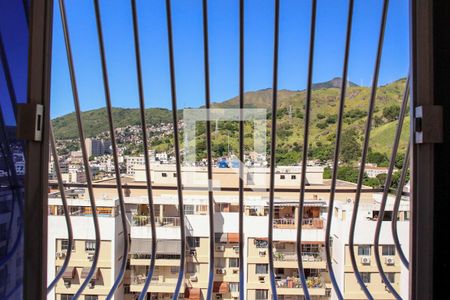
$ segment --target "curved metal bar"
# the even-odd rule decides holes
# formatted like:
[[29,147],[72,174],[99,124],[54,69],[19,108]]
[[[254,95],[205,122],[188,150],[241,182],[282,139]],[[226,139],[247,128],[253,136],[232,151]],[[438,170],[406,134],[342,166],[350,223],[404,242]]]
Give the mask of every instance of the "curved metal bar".
[[48,295],[56,285],[64,273],[69,263],[71,257],[73,244],[73,233],[69,210],[66,197],[61,173],[60,169],[55,140],[51,123],[50,124],[49,130],[50,140],[50,145],[53,157],[54,163],[54,167],[56,172],[61,198],[68,234],[68,249],[63,264],[55,277],[52,282],[48,285],[47,290]]
[[393,220],[391,223],[391,229],[395,246],[401,261],[409,271],[409,262],[400,244],[397,227],[397,219],[399,210],[400,202],[402,195],[402,191],[406,181],[406,178],[409,165],[410,153],[410,148],[411,146],[409,142],[405,155],[404,160],[402,167],[402,170],[397,189],[395,201],[393,211]]
[[303,152],[301,171],[300,194],[299,201],[297,229],[296,248],[298,271],[302,287],[306,300],[310,300],[310,296],[306,281],[303,264],[301,244],[302,238],[302,227],[306,180],[307,162],[307,157],[309,138],[309,129],[311,105],[312,90],[313,68],[315,37],[317,0],[312,0],[311,20],[310,29],[309,57],[308,62],[308,73],[305,106],[305,125],[304,129]]
[[96,246],[90,271],[85,279],[76,292],[72,299],[78,299],[91,280],[96,269],[98,263],[101,243],[101,239],[96,204],[93,189],[91,171],[89,165],[88,157],[82,120],[77,87],[75,71],[71,47],[68,24],[66,15],[65,2],[64,0],[59,0],[61,18],[65,43],[67,57],[73,97],[78,128],[80,139],[80,144],[83,158],[83,162],[86,175],[86,179],[92,212],[95,235],[95,244]]
[[239,296],[240,300],[244,300],[245,296],[245,276],[244,269],[245,271],[244,260],[244,178],[244,124],[243,120],[244,98],[244,0],[240,0],[239,3],[239,105],[240,111],[239,134],[239,201],[239,270]]
[[172,106],[172,112],[174,131],[174,143],[176,163],[177,183],[177,191],[180,215],[180,234],[181,242],[180,265],[176,287],[172,299],[177,300],[180,292],[181,286],[183,283],[185,264],[186,236],[185,231],[184,208],[181,174],[181,167],[179,143],[178,129],[177,106],[175,74],[174,54],[173,43],[172,22],[171,13],[171,0],[166,0],[167,28],[168,40],[169,54],[170,74]]
[[138,300],[144,300],[147,296],[147,292],[151,282],[155,268],[156,256],[157,237],[155,221],[152,184],[151,179],[150,164],[150,160],[148,156],[148,143],[147,128],[145,114],[145,101],[143,81],[142,74],[142,70],[140,50],[139,31],[137,11],[136,0],[131,0],[133,27],[134,41],[136,64],[139,98],[140,110],[141,126],[143,134],[144,157],[145,163],[146,180],[149,204],[149,209],[151,229],[152,238],[151,241],[151,253],[150,264],[146,280],[145,281],[144,286],[139,296]]
[[384,217],[385,209],[389,191],[392,181],[392,174],[394,170],[395,162],[400,142],[401,132],[402,134],[403,123],[407,110],[407,105],[409,94],[410,75],[408,76],[405,87],[401,108],[399,113],[398,122],[393,143],[389,166],[388,167],[388,172],[385,180],[384,189],[382,196],[379,213],[376,226],[374,238],[374,251],[376,264],[383,281],[389,290],[393,295],[397,299],[402,299],[401,297],[389,281],[384,271],[381,260],[380,255],[379,246],[379,242],[382,224]]
[[369,300],[373,300],[373,297],[364,282],[358,268],[355,255],[354,246],[354,238],[356,222],[361,193],[361,189],[364,177],[364,170],[368,151],[372,119],[375,106],[376,95],[377,89],[380,65],[382,53],[386,23],[389,1],[390,0],[384,0],[383,5],[379,36],[377,49],[375,66],[373,79],[372,83],[370,100],[367,121],[365,127],[365,136],[357,183],[357,188],[355,196],[354,208],[353,208],[349,238],[349,249],[352,267],[354,271],[354,274],[361,288]]
[[279,0],[275,0],[274,33],[273,71],[272,104],[272,113],[271,136],[270,172],[269,208],[268,229],[268,245],[269,267],[269,274],[272,293],[272,299],[277,300],[278,298],[275,278],[275,274],[273,258],[274,257],[273,248],[273,225],[274,203],[275,172],[276,158],[275,152],[276,150],[276,117],[277,113],[278,69],[279,32],[279,23],[280,5]]
[[212,299],[213,293],[214,271],[214,258],[215,242],[214,219],[214,205],[213,184],[212,159],[211,138],[210,107],[210,85],[209,62],[208,28],[208,0],[202,0],[203,30],[204,54],[205,93],[206,121],[206,132],[207,140],[206,138],[207,154],[208,190],[208,203],[209,211],[208,210],[209,221],[209,272],[207,290],[207,295],[206,299]]
[[336,135],[336,145],[334,153],[332,179],[330,189],[330,195],[325,236],[325,248],[326,260],[331,281],[337,297],[340,300],[344,299],[341,291],[336,279],[335,273],[332,264],[331,253],[330,236],[333,213],[337,179],[337,173],[339,161],[340,147],[343,120],[346,94],[348,71],[348,67],[350,48],[353,14],[354,0],[349,0],[348,7],[348,11],[346,33],[345,47],[342,78],[340,99]]
[[115,130],[113,120],[108,74],[102,27],[99,0],[94,0],[94,4],[98,39],[103,82],[108,120],[113,158],[117,187],[117,191],[119,199],[119,204],[121,215],[121,219],[123,232],[124,244],[122,259],[118,274],[106,298],[108,300],[115,296],[114,295],[123,278],[128,260],[129,240],[129,232],[128,230],[129,222],[127,218],[121,180],[120,169],[117,151],[117,146],[115,134]]

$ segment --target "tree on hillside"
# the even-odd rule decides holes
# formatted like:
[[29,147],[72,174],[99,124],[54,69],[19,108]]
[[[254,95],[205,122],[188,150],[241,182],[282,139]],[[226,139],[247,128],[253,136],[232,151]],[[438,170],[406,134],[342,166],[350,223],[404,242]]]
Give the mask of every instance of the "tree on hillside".
[[385,107],[383,110],[383,117],[389,121],[389,122],[394,121],[396,120],[398,116],[400,111],[400,107],[397,105],[390,105],[392,106]]
[[349,163],[356,160],[359,156],[360,152],[360,145],[357,139],[358,139],[358,135],[356,129],[352,129],[354,128],[343,131],[341,139],[341,158],[344,163]]

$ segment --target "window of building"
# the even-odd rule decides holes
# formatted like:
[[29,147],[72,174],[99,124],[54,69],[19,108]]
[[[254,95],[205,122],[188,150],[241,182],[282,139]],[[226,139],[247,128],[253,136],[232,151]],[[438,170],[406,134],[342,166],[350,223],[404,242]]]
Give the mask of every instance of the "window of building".
[[96,249],[96,245],[95,241],[85,241],[85,251],[95,251]]
[[162,177],[167,177],[167,173],[162,173]]
[[[69,240],[61,240],[61,250],[66,250],[67,252],[69,245]],[[72,251],[76,250],[75,249],[75,241],[73,241],[72,246]]]
[[370,256],[371,254],[371,246],[369,245],[362,245],[358,246],[358,255],[361,256]]
[[362,278],[362,279],[364,283],[370,283],[371,281],[371,273],[367,272],[362,272],[360,273]]
[[266,240],[260,240],[256,239],[255,242],[256,249],[257,248],[267,248],[268,246],[268,241]]
[[195,206],[193,205],[184,205],[185,215],[194,215],[195,211]]
[[61,294],[61,295],[60,299],[63,300],[71,300],[74,295],[72,294]]
[[187,265],[187,273],[197,273],[198,271],[198,264],[188,262]]
[[296,175],[291,175],[291,179],[294,180],[296,179]]
[[173,177],[176,178],[177,176],[177,174],[175,173],[173,173]]
[[237,282],[230,282],[229,285],[230,292],[239,292],[239,283]]
[[98,300],[98,296],[96,295],[86,295],[85,298],[85,300]]
[[256,298],[257,300],[261,300],[268,299],[268,290],[257,290],[255,291],[256,293]]
[[268,264],[256,264],[256,274],[267,274],[268,272]]
[[239,258],[229,258],[229,268],[238,268],[239,266]]
[[200,238],[198,237],[187,237],[187,242],[189,247],[191,248],[195,248],[200,247]]
[[393,245],[383,245],[382,248],[382,255],[389,256],[394,256],[395,254],[395,246]]
[[395,283],[395,273],[393,272],[386,272],[386,274],[385,272],[386,276],[390,283],[393,283],[391,284]]
[[130,294],[131,293],[130,288],[130,284],[124,284],[124,294]]
[[226,262],[225,258],[224,258],[219,257],[215,258],[215,266],[218,268],[225,268],[226,264]]
[[285,175],[280,175],[280,179],[284,180],[285,179]]
[[302,252],[319,252],[319,245],[317,244],[303,244],[301,245],[302,249]]

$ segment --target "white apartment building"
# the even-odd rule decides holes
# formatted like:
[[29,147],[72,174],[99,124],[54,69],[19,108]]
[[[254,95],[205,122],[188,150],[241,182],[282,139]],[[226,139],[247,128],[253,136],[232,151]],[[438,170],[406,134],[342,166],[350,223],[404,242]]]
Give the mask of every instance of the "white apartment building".
[[[381,194],[374,194],[372,203],[362,203],[359,208],[354,240],[355,252],[359,270],[368,288],[376,299],[394,299],[393,295],[389,293],[381,279],[376,265],[374,251],[374,235],[380,207]],[[345,299],[366,299],[356,280],[351,264],[348,244],[351,220],[354,202],[350,201],[336,203],[333,213],[333,223],[331,227],[333,265],[338,283]],[[384,269],[391,283],[404,299],[408,299],[408,272],[400,260],[392,238],[391,225],[394,197],[389,195],[387,203],[384,220],[380,236],[379,249]],[[409,200],[405,198],[401,200],[398,219],[398,234],[403,251],[408,255],[409,251]],[[332,291],[332,299],[337,299],[336,295]]]
[[[77,291],[90,269],[95,248],[95,233],[92,218],[92,211],[88,199],[82,198],[68,199],[73,229],[74,244],[69,265],[61,279],[55,287],[48,295],[48,299],[69,299]],[[101,232],[101,242],[99,260],[93,279],[82,294],[92,299],[105,299],[117,275],[123,253],[123,232],[120,219],[118,215],[118,200],[104,199],[96,199],[99,224]],[[56,194],[49,194],[48,235],[48,272],[47,277],[50,284],[58,270],[62,265],[68,250],[67,229],[61,199],[55,198]],[[114,299],[123,299],[123,285],[116,292]]]

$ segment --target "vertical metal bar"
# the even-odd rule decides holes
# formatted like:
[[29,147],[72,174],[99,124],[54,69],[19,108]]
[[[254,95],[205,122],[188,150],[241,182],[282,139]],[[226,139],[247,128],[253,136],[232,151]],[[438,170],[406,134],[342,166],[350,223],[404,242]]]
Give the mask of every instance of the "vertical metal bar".
[[349,60],[352,25],[353,14],[354,0],[349,0],[348,7],[348,11],[346,33],[345,47],[342,78],[337,127],[336,132],[336,145],[334,153],[332,177],[330,188],[330,194],[325,237],[325,251],[327,264],[330,277],[335,292],[338,299],[343,300],[343,296],[338,283],[337,282],[332,264],[330,242],[330,236],[333,213],[337,179],[337,173],[339,161],[340,147],[343,120],[346,94],[348,71],[348,64]]
[[401,198],[402,196],[403,188],[405,184],[409,166],[410,156],[410,149],[411,145],[409,142],[408,144],[404,158],[404,161],[402,166],[402,170],[399,181],[397,189],[395,201],[393,211],[393,219],[391,223],[391,229],[395,246],[400,258],[406,269],[409,269],[409,263],[407,258],[400,244],[397,228],[397,221],[400,203]]
[[151,181],[150,162],[148,154],[148,141],[146,120],[145,113],[145,99],[142,72],[142,68],[140,50],[139,27],[137,11],[136,0],[131,0],[133,24],[134,43],[136,63],[137,78],[138,86],[140,110],[141,128],[142,126],[144,152],[145,168],[147,188],[148,197],[152,239],[151,240],[151,253],[150,264],[146,280],[145,281],[144,286],[139,296],[139,300],[143,300],[146,298],[148,289],[154,272],[156,259],[156,246],[157,236],[155,222],[152,185]]
[[394,170],[395,162],[400,142],[401,132],[402,134],[403,123],[407,110],[407,105],[409,94],[409,82],[410,80],[408,75],[404,91],[401,108],[399,113],[398,122],[396,130],[389,164],[388,168],[388,172],[385,180],[384,189],[382,196],[379,213],[376,226],[374,238],[374,248],[375,260],[381,277],[387,287],[396,299],[401,299],[401,298],[388,279],[384,271],[381,261],[379,247],[379,242],[381,230],[382,223],[384,218],[385,209],[389,191],[392,181],[392,175]]
[[305,123],[304,128],[303,153],[301,169],[300,195],[299,199],[298,220],[297,228],[296,249],[298,267],[298,271],[305,297],[306,300],[310,299],[309,291],[307,285],[304,271],[301,247],[302,235],[302,229],[303,213],[306,181],[307,163],[307,157],[309,138],[309,132],[311,104],[312,90],[313,68],[315,37],[317,0],[312,0],[311,20],[310,29],[309,57],[308,60],[308,73],[305,106]]
[[274,202],[275,173],[276,159],[275,151],[276,151],[276,118],[277,113],[278,69],[279,32],[279,17],[280,5],[279,0],[275,0],[274,17],[274,43],[273,66],[272,109],[271,139],[270,169],[270,180],[269,201],[268,236],[269,271],[271,288],[272,290],[272,299],[277,300],[278,298],[275,279],[275,274],[273,258],[274,255],[273,250],[273,224]]
[[[409,294],[410,299],[416,300],[437,298],[440,294],[434,293],[435,289],[441,289],[437,282],[446,282],[435,276],[436,254],[441,251],[435,248],[437,241],[444,240],[436,232],[435,222],[437,202],[441,195],[448,195],[447,191],[438,191],[439,177],[448,178],[445,171],[438,174],[439,165],[447,166],[447,161],[443,156],[448,156],[448,151],[442,153],[440,159],[436,164],[438,154],[436,144],[415,144],[415,127],[413,121],[410,125],[411,157],[410,178],[411,194],[410,203],[411,207],[410,240],[410,264],[409,273],[410,277]],[[435,28],[436,24],[435,16],[438,12],[435,7],[441,5],[436,1],[424,1],[410,0],[410,48],[411,70],[411,97],[410,114],[412,122],[415,117],[415,107],[423,105],[436,105],[440,99],[435,98],[439,88],[435,83],[438,66],[435,61],[440,51],[445,51],[446,47],[441,50],[435,49],[435,43],[438,38],[435,34],[439,32],[446,38],[445,31]],[[449,65],[442,60],[441,62],[444,68]],[[444,266],[439,266],[438,269],[445,270]],[[442,289],[448,287],[441,284]],[[448,182],[443,183],[448,186]]]
[[106,105],[111,143],[116,180],[118,197],[119,197],[119,204],[121,215],[121,219],[123,232],[124,244],[122,259],[118,274],[106,298],[107,299],[111,299],[114,295],[123,278],[128,260],[129,240],[129,234],[128,230],[129,222],[127,218],[123,193],[121,179],[119,162],[118,158],[114,124],[113,123],[112,107],[109,84],[108,74],[102,27],[99,0],[94,0],[95,13],[99,46],[101,64]]
[[91,280],[98,264],[101,241],[95,198],[93,189],[91,172],[89,164],[84,132],[79,101],[75,70],[72,53],[67,19],[66,15],[65,2],[64,0],[59,0],[60,10],[67,57],[72,91],[79,134],[84,166],[85,171],[90,203],[92,210],[92,214],[95,233],[95,242],[96,246],[92,263],[91,268],[87,276],[75,294],[73,299],[78,299]]
[[167,26],[170,72],[172,107],[172,112],[174,131],[174,143],[176,163],[177,183],[177,191],[180,220],[181,249],[180,258],[180,267],[176,287],[172,299],[174,300],[178,299],[179,292],[183,283],[185,264],[186,237],[185,232],[184,207],[182,188],[181,169],[180,153],[179,144],[178,129],[177,106],[175,71],[174,59],[173,38],[172,28],[171,5],[171,0],[166,0]]
[[49,129],[50,141],[50,145],[53,157],[54,163],[54,167],[57,177],[58,185],[61,197],[65,219],[67,227],[68,235],[68,249],[63,264],[54,279],[47,288],[47,294],[51,292],[51,291],[56,285],[64,273],[69,263],[71,257],[73,244],[73,233],[69,210],[64,187],[61,173],[60,168],[56,145],[52,128],[52,126],[50,123]]
[[209,62],[208,27],[208,5],[207,7],[208,0],[203,0],[202,4],[203,12],[203,31],[204,53],[204,64],[205,86],[205,91],[206,121],[206,128],[207,160],[208,184],[209,228],[209,270],[207,291],[207,295],[206,299],[212,299],[214,276],[214,258],[215,242],[214,219],[213,179],[212,166],[211,134],[210,111],[210,85]]
[[28,79],[27,102],[31,104],[40,104],[44,105],[43,128],[43,139],[42,143],[28,142],[26,146],[26,165],[25,186],[24,225],[24,256],[23,296],[24,300],[46,299],[47,277],[47,229],[48,207],[47,203],[48,191],[48,161],[49,147],[48,130],[50,117],[49,112],[51,59],[53,0],[33,0],[31,4],[28,61]]
[[239,275],[239,296],[240,300],[245,299],[245,287],[244,244],[244,171],[244,120],[243,112],[244,106],[244,16],[245,18],[244,9],[244,0],[240,0],[239,3],[239,105],[240,111],[239,134],[239,266],[240,270]]
[[363,146],[359,172],[355,197],[355,201],[352,216],[349,237],[349,248],[352,267],[356,278],[363,291],[368,299],[373,300],[373,297],[364,282],[359,271],[356,260],[354,248],[354,236],[357,217],[362,185],[364,177],[364,172],[367,155],[369,144],[371,127],[373,112],[374,112],[376,96],[381,59],[383,46],[385,29],[389,3],[389,0],[384,0],[383,4],[381,21],[378,42],[375,65],[370,98],[367,121],[365,127],[365,137]]

